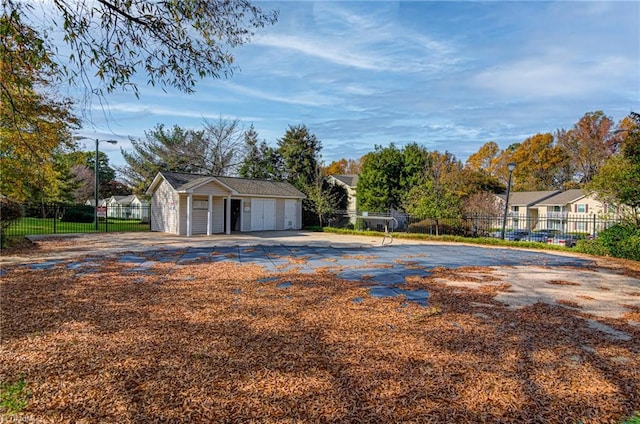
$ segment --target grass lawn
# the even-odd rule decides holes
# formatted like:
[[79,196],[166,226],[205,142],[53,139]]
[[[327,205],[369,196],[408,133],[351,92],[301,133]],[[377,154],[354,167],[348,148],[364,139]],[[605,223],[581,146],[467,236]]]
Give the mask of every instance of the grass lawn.
[[70,268],[63,263],[48,271],[13,265],[5,267],[0,286],[2,297],[0,359],[0,382],[11,388],[16,420],[22,422],[215,423],[219,422],[258,423],[479,423],[483,422],[620,423],[640,409],[640,328],[626,319],[607,319],[607,324],[634,336],[630,341],[614,340],[589,327],[579,309],[539,304],[512,310],[493,298],[498,290],[508,290],[508,284],[479,279],[477,288],[443,284],[442,277],[463,282],[475,278],[455,269],[434,269],[430,276],[408,280],[405,287],[429,290],[429,308],[395,299],[367,296],[367,282],[339,280],[334,274],[319,271],[313,274],[283,273],[272,280],[256,265],[225,262],[203,263],[157,263],[142,273],[134,265],[111,259],[102,261],[99,272]]
[[[63,222],[52,218],[30,218],[22,218],[8,228],[6,231],[6,236],[21,236],[41,234],[87,233],[96,232],[94,223]],[[98,232],[115,232],[124,231],[128,232],[141,231],[149,231],[149,223],[142,223],[138,220],[129,220],[109,218],[107,222],[103,221],[99,221]]]

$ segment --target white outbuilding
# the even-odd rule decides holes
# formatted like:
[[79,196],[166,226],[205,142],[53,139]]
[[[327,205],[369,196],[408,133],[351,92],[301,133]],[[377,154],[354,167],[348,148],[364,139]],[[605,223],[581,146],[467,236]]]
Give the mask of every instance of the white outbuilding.
[[288,182],[169,172],[159,172],[146,192],[151,198],[151,230],[179,235],[210,234],[229,233],[233,231],[297,230],[302,228],[302,201],[306,196]]

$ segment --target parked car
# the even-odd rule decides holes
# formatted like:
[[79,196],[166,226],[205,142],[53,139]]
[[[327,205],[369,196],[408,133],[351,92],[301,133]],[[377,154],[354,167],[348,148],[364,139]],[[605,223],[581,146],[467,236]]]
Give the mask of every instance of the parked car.
[[569,234],[564,235],[557,235],[549,239],[547,243],[558,245],[566,246],[571,248],[576,246],[578,240],[584,239],[585,236]]
[[552,234],[545,231],[535,231],[528,235],[527,241],[531,241],[536,242],[547,243],[549,239],[553,237],[553,235]]
[[514,241],[516,241],[527,240],[527,239],[529,235],[529,231],[525,230],[514,230],[505,233],[505,240]]

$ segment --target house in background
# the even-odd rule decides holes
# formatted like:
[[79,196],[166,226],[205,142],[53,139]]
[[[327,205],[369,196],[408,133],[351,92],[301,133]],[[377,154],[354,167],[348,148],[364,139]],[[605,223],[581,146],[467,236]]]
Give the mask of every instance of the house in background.
[[252,231],[302,229],[302,201],[306,196],[290,184],[286,182],[170,172],[159,172],[146,192],[151,198],[151,230],[189,236],[199,234],[231,233],[231,231]]
[[[538,226],[539,218],[539,212],[537,204],[562,192],[559,190],[554,190],[550,191],[538,191],[516,192],[511,192],[508,201],[507,228],[515,229],[532,230]],[[499,194],[498,196],[503,209],[506,194]]]
[[331,175],[327,177],[327,182],[336,185],[343,187],[346,191],[347,195],[347,208],[346,212],[349,217],[349,220],[352,224],[355,223],[357,212],[357,200],[356,189],[358,182],[358,175],[352,174],[345,174],[341,175]]
[[112,196],[109,198],[104,200],[104,205],[107,206],[107,215],[109,218],[128,219],[138,219],[142,221],[148,221],[150,214],[149,209],[149,202],[145,199],[133,194],[126,196]]
[[588,195],[581,189],[572,189],[557,194],[541,201],[534,205],[538,210],[540,216],[544,217],[545,221],[538,224],[538,229],[553,229],[562,231],[563,233],[570,232],[578,232],[594,234],[600,229],[595,228],[596,224],[593,218],[614,212],[607,204],[597,200],[593,194]]

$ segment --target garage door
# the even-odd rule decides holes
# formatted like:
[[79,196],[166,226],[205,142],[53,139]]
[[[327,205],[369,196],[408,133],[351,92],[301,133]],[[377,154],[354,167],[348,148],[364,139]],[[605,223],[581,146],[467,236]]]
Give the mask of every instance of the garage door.
[[251,204],[251,231],[275,230],[275,213],[276,209],[275,204],[275,199],[252,199]]
[[288,230],[296,228],[297,222],[297,200],[285,200],[285,209],[284,228]]

